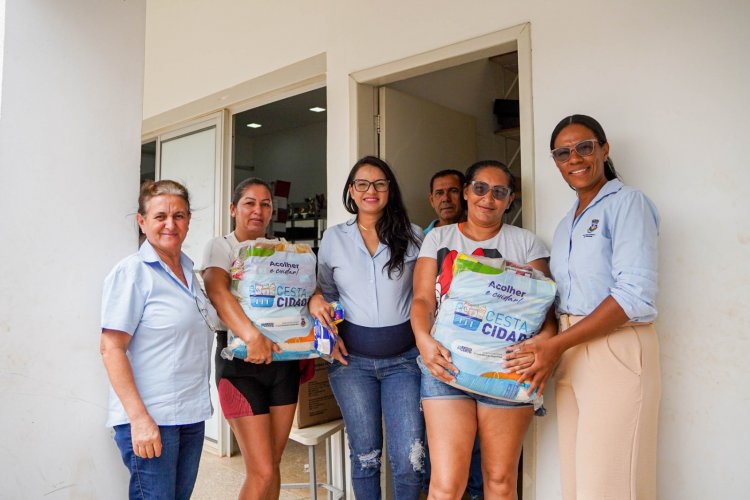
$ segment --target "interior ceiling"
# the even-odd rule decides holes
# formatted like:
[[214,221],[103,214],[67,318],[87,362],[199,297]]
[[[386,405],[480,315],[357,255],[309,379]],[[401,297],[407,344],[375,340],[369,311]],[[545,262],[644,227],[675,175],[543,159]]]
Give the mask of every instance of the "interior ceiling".
[[[326,91],[324,87],[242,112],[235,115],[235,137],[251,138],[250,139],[290,129],[327,121],[327,112],[312,112],[309,108],[316,107],[326,108]],[[247,127],[247,123],[257,123],[263,126],[255,129]]]

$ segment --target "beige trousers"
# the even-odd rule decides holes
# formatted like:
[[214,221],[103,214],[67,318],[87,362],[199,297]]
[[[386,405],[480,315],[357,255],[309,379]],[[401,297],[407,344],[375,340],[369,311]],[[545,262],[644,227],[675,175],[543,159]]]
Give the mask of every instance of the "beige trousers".
[[[658,339],[652,324],[633,324],[629,323],[606,336],[567,350],[563,355],[556,374],[556,397],[563,500],[654,500],[656,496],[656,462],[658,413],[661,389]],[[561,320],[561,333],[579,320],[583,317],[563,316]]]

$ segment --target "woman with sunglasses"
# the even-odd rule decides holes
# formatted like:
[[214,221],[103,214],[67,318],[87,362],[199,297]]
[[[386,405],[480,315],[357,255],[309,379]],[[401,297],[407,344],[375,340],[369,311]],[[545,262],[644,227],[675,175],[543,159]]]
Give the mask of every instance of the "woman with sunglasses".
[[564,180],[576,193],[577,199],[554,233],[551,268],[558,287],[558,312],[561,334],[551,339],[527,341],[521,353],[534,353],[534,364],[522,374],[537,386],[560,361],[556,376],[556,392],[563,492],[563,499],[656,499],[656,450],[660,381],[658,340],[652,323],[656,317],[658,213],[653,203],[640,191],[624,185],[617,177],[604,130],[596,120],[586,115],[572,115],[560,121],[553,131],[550,142],[552,156]]
[[318,281],[321,292],[314,295],[310,302],[310,313],[329,325],[332,312],[328,302],[338,299],[345,312],[346,320],[338,325],[340,339],[335,348],[334,356],[337,361],[328,369],[331,387],[342,412],[349,440],[353,487],[358,500],[381,499],[380,472],[383,450],[383,424],[387,435],[387,450],[392,472],[394,499],[419,499],[424,455],[424,423],[419,406],[420,373],[416,363],[417,352],[409,320],[412,292],[412,275],[420,244],[421,230],[409,221],[395,176],[387,163],[377,157],[367,156],[358,161],[350,171],[343,192],[343,201],[347,211],[355,215],[349,221],[326,229],[318,255]]
[[[450,352],[430,335],[437,308],[450,287],[454,260],[460,253],[505,259],[522,264],[527,264],[548,275],[548,252],[543,243],[529,231],[503,223],[503,215],[510,209],[514,199],[514,176],[503,163],[489,160],[475,163],[467,170],[463,196],[468,205],[466,222],[437,228],[430,232],[423,243],[414,273],[414,297],[411,320],[420,354],[419,363],[422,369],[421,398],[426,422],[432,472],[428,498],[461,498],[467,483],[473,443],[478,431],[480,443],[485,496],[489,498],[516,499],[517,469],[522,443],[534,411],[532,404],[519,404],[475,394],[449,385],[458,369],[452,364]],[[551,315],[538,336],[551,337],[557,328]],[[518,360],[522,366],[530,365],[531,356]]]
[[[294,418],[300,381],[300,363],[296,361],[272,361],[273,352],[280,352],[279,347],[261,333],[247,316],[230,290],[231,280],[230,269],[243,243],[264,237],[272,215],[272,197],[270,184],[258,178],[248,178],[239,183],[233,193],[230,212],[235,221],[235,230],[228,235],[215,238],[207,244],[203,261],[203,277],[208,295],[226,326],[217,332],[217,347],[215,357],[217,389],[222,410],[238,442],[245,466],[246,476],[239,494],[239,499],[279,498],[280,489],[280,464]],[[245,359],[226,360],[219,355],[227,343],[227,327],[247,344],[247,355]]]
[[216,320],[216,313],[205,298],[193,273],[193,262],[180,250],[188,232],[191,216],[189,196],[185,187],[175,181],[161,180],[156,182],[148,181],[141,186],[136,221],[146,237],[138,252],[120,261],[105,279],[102,300],[100,350],[111,385],[107,426],[114,426],[114,437],[124,463],[130,472],[129,498],[150,499],[172,498],[186,500],[190,497],[196,480],[204,438],[204,421],[213,414],[209,391],[210,355],[212,337],[208,321]]

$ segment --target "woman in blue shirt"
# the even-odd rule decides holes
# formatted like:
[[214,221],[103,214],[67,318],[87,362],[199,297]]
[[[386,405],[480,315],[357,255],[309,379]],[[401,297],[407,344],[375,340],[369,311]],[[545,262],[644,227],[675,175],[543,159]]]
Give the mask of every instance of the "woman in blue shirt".
[[210,351],[212,338],[209,324],[215,324],[218,318],[193,276],[193,263],[181,250],[191,218],[188,191],[175,181],[163,180],[143,184],[136,219],[146,238],[138,252],[120,261],[105,279],[103,292],[100,349],[111,385],[107,426],[114,426],[116,443],[130,475],[129,498],[161,498],[189,499],[195,483],[204,439],[204,421],[213,414],[209,391]]
[[346,320],[338,326],[340,337],[334,356],[338,361],[329,368],[329,379],[344,419],[349,439],[353,486],[358,500],[380,499],[380,471],[383,441],[382,430],[384,422],[387,435],[388,455],[393,473],[393,492],[396,499],[415,499],[419,498],[424,454],[423,438],[424,423],[419,407],[420,372],[416,364],[417,351],[409,320],[412,292],[412,274],[419,250],[421,231],[417,226],[410,224],[396,179],[390,167],[379,158],[368,156],[358,161],[350,171],[343,193],[343,201],[347,210],[356,216],[346,222],[329,228],[324,234],[318,256],[318,280],[321,293],[316,293],[310,301],[310,312],[326,324],[333,315],[328,302],[338,300],[344,309]]
[[558,362],[556,390],[563,491],[563,499],[656,499],[656,446],[660,385],[658,340],[652,323],[656,317],[658,214],[654,205],[642,192],[621,183],[609,155],[610,147],[601,125],[593,118],[583,115],[573,115],[562,120],[553,131],[550,143],[552,156],[565,182],[575,190],[578,198],[555,232],[551,255],[551,270],[558,287],[557,311],[560,321],[560,334],[545,341],[527,341],[524,351],[535,353],[534,365],[521,372],[535,384],[544,379]]

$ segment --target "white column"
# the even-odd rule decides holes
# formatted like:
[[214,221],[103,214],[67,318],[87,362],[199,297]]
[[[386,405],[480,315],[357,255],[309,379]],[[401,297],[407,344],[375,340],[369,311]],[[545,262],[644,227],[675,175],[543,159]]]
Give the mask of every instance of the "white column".
[[145,0],[112,1],[84,0],[0,0],[0,41],[4,41],[2,65],[2,115],[0,119],[0,375],[0,428],[3,432],[0,459],[3,480],[1,496],[9,498],[127,498],[127,475],[108,428],[104,428],[107,400],[107,381],[98,350],[101,285],[103,278],[117,260],[136,250],[137,237],[133,216],[138,191],[145,29]]

